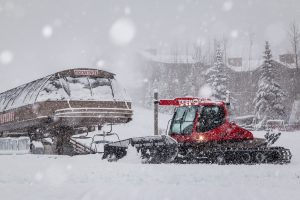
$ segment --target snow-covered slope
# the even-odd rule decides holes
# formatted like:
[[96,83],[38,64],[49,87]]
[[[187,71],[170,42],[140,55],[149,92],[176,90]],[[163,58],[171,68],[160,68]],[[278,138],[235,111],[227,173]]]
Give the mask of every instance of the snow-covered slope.
[[[26,155],[0,156],[0,199],[11,200],[66,200],[72,200],[129,199],[166,199],[212,199],[228,199],[232,200],[249,199],[269,199],[276,200],[286,199],[291,200],[298,199],[300,195],[300,131],[291,133],[283,133],[277,144],[290,148],[293,154],[292,163],[287,165],[231,165],[225,166],[201,164],[190,164],[186,165],[180,164],[144,164],[125,162],[109,163],[101,159],[101,155],[91,155],[70,157],[66,156],[32,155]],[[153,112],[136,107],[133,121],[114,129],[123,138],[134,136],[149,135],[153,133]],[[165,127],[170,116],[166,115],[160,115],[161,127]],[[263,137],[263,132],[255,132],[256,136]]]
[[[113,130],[117,133],[119,134],[120,138],[125,138],[137,136],[146,136],[153,135],[154,133],[154,111],[139,107],[133,107],[134,112],[133,115],[133,120],[127,124],[120,125],[116,126],[114,126]],[[168,121],[172,118],[172,115],[162,114],[160,113],[158,117],[159,117],[159,131],[160,131],[165,134],[165,129],[166,131],[168,125]]]

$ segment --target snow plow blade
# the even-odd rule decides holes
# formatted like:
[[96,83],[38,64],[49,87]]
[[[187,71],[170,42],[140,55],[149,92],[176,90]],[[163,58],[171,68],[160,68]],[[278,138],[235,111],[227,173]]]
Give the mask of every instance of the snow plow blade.
[[168,136],[164,135],[159,136],[137,137],[118,141],[107,144],[104,147],[104,154],[102,159],[106,159],[109,161],[116,161],[123,158],[127,155],[128,149],[132,147],[136,149],[136,150],[140,156],[142,163],[168,163],[174,160],[178,153],[178,143],[172,138]]

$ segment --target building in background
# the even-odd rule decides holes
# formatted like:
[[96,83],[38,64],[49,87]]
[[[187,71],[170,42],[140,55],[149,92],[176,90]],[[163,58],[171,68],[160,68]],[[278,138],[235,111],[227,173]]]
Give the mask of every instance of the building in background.
[[[158,88],[160,92],[160,98],[172,98],[180,96],[198,96],[200,88],[202,88],[206,83],[207,77],[206,73],[210,66],[194,59],[190,56],[182,55],[159,55],[155,53],[147,51],[139,54],[141,69],[146,73],[143,73],[145,82],[141,92],[143,97],[143,102],[152,100],[153,87]],[[262,60],[251,60],[250,67],[249,66],[249,61],[245,61],[239,57],[234,58],[229,58],[227,65],[227,72],[229,75],[229,88],[235,100],[235,106],[234,114],[237,116],[249,115],[254,113],[254,107],[253,102],[258,86],[258,82],[262,65]],[[280,75],[278,78],[278,82],[285,91],[288,98],[286,98],[285,103],[288,115],[290,115],[294,101],[291,97],[295,92],[296,87],[292,86],[294,77],[295,67],[293,64],[287,65],[280,61],[273,60],[276,69]],[[290,56],[286,56],[284,60],[290,62]],[[287,122],[289,117],[287,116]]]
[[227,64],[232,66],[235,67],[241,67],[242,65],[242,61],[243,61],[242,57],[237,57],[233,58],[228,58]]
[[279,55],[279,60],[281,63],[290,64],[294,64],[295,62],[295,55],[293,54],[281,54],[283,55]]

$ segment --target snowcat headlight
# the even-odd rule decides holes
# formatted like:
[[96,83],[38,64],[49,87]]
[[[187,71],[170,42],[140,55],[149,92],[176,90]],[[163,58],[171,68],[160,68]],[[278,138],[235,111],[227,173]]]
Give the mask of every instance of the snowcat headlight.
[[200,135],[199,137],[198,135],[198,141],[200,142],[204,141],[205,137],[204,139],[204,136]]

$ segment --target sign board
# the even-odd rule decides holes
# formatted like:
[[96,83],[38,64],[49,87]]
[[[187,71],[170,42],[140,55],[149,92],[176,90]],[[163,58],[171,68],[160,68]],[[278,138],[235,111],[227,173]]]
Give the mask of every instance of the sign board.
[[74,75],[79,76],[97,76],[98,74],[98,70],[74,70]]

